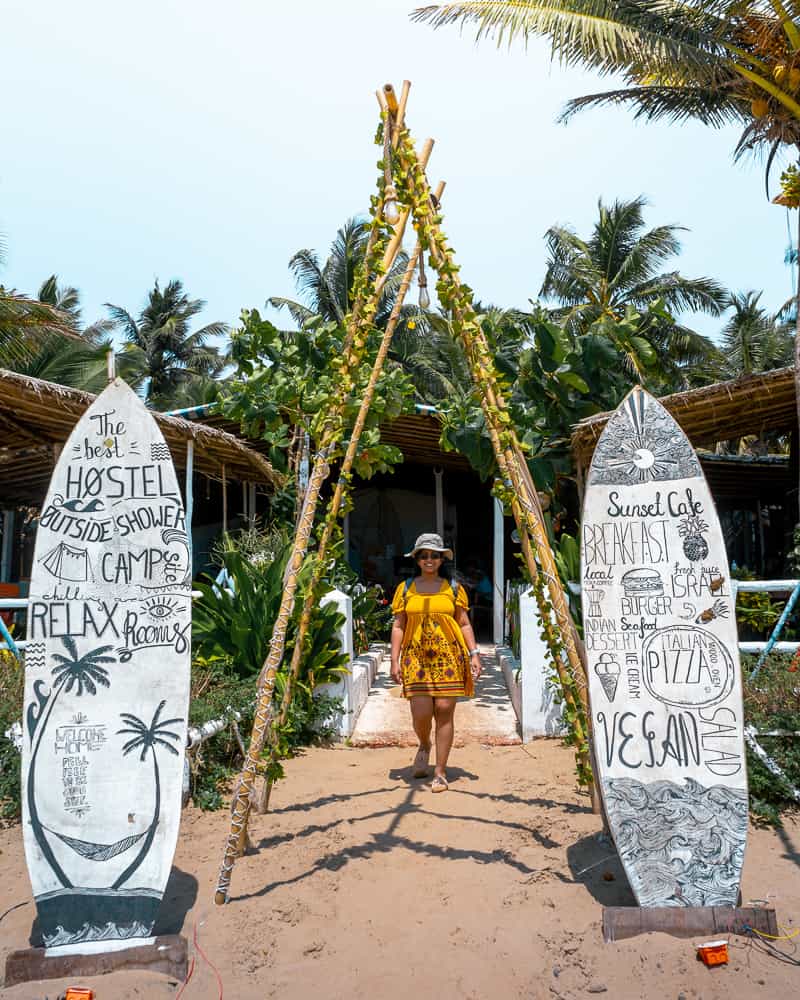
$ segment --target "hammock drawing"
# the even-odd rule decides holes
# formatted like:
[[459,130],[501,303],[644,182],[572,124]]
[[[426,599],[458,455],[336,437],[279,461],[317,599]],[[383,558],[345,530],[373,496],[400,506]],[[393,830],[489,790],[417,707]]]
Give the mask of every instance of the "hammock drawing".
[[64,542],[60,542],[40,560],[49,573],[60,581],[83,582],[93,579],[87,550],[82,549],[71,546]]
[[78,854],[83,857],[92,861],[105,861],[115,857],[126,851],[146,836],[148,830],[138,834],[129,836],[111,844],[99,844],[86,841],[63,834],[43,825],[44,829],[60,840]]

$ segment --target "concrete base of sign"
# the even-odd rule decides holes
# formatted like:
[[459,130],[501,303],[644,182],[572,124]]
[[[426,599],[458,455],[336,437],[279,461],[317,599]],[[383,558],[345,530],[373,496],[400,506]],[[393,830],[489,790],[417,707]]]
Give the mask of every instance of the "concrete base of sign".
[[728,934],[748,934],[748,928],[775,936],[779,933],[774,909],[753,907],[744,908],[722,907],[696,907],[677,906],[673,907],[603,907],[603,935],[606,942],[618,941],[644,933],[658,931],[682,938],[694,938],[700,936],[716,936]]
[[[33,948],[15,951],[7,956],[5,972],[5,988],[21,983],[71,977],[76,979],[132,969],[161,973],[178,982],[185,980],[188,968],[186,939],[179,935],[165,935],[135,942],[125,941],[93,942],[83,946],[72,946],[68,948]],[[98,947],[106,949],[99,952]]]

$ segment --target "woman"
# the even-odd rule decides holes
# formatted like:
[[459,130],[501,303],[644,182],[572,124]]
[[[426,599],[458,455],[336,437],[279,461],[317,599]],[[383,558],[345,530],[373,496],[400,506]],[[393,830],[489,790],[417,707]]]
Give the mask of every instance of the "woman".
[[453,741],[456,698],[473,694],[473,681],[481,674],[481,660],[468,614],[468,601],[463,587],[450,583],[450,574],[444,564],[444,559],[452,559],[452,551],[444,546],[440,535],[433,533],[419,535],[411,552],[405,554],[416,560],[417,572],[412,582],[401,583],[396,589],[392,605],[395,616],[391,637],[391,678],[403,686],[403,694],[410,702],[412,721],[420,745],[413,763],[413,777],[426,777],[430,757],[432,720],[436,719],[436,764],[431,789],[434,793],[447,791],[446,765]]

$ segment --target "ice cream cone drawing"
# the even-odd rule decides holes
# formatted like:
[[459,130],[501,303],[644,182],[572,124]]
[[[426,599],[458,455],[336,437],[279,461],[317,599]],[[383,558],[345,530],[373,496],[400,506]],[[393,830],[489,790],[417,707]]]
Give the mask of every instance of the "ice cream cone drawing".
[[595,666],[595,671],[602,685],[604,691],[609,701],[613,703],[615,696],[620,674],[620,668],[619,664],[610,653],[602,653],[598,662]]

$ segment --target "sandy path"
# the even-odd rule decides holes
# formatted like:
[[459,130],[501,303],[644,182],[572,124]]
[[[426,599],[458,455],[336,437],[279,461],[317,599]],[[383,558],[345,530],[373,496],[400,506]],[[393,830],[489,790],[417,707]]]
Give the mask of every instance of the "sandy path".
[[[578,998],[596,996],[720,1000],[797,995],[800,970],[766,956],[743,939],[734,939],[730,966],[709,970],[696,961],[691,943],[656,934],[605,946],[600,935],[601,904],[633,902],[610,845],[597,839],[598,821],[573,786],[571,753],[554,741],[541,741],[530,747],[469,746],[454,752],[451,791],[438,796],[410,777],[408,748],[313,750],[287,764],[288,779],[274,791],[272,815],[254,818],[251,829],[256,849],[236,865],[231,903],[216,909],[210,901],[226,826],[225,813],[185,812],[167,914],[190,937],[197,923],[201,945],[221,972],[225,998],[299,998],[407,1000],[418,995],[475,1000]],[[744,900],[768,898],[785,925],[800,920],[800,822],[790,821],[783,832],[751,830],[743,888]],[[19,826],[0,833],[1,909],[24,900],[0,925],[0,962],[9,950],[26,946],[33,913],[22,856]],[[128,973],[94,979],[98,1000],[175,997],[176,987],[160,976]],[[52,981],[0,990],[3,1000],[55,998],[68,983]],[[218,997],[211,970],[200,962],[181,1000]]]

